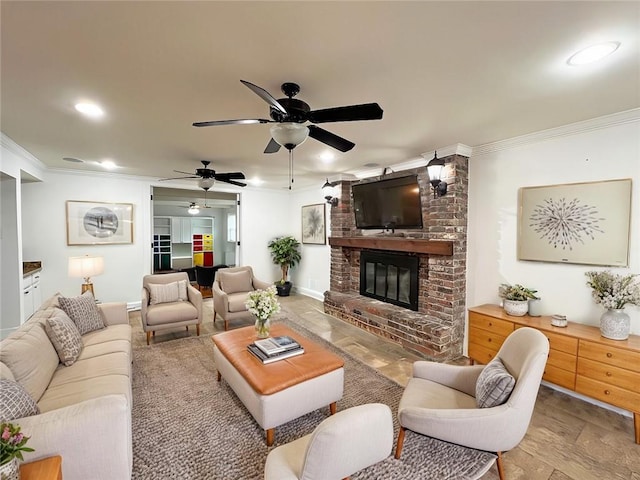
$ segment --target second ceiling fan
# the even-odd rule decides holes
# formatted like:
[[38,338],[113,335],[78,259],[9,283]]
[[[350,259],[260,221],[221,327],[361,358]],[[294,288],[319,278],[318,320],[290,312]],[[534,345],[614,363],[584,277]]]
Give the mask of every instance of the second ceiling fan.
[[356,144],[315,125],[304,125],[307,121],[316,124],[321,123],[368,120],[377,120],[382,118],[384,112],[377,103],[371,103],[314,110],[304,101],[294,98],[300,91],[299,85],[289,82],[282,84],[281,89],[287,98],[276,99],[268,92],[262,88],[247,81],[240,81],[270,105],[270,119],[259,118],[255,119],[243,119],[196,122],[192,125],[198,127],[268,123],[277,124],[271,127],[272,137],[263,153],[276,153],[282,145],[290,151],[309,137],[313,138],[342,152],[350,151]]

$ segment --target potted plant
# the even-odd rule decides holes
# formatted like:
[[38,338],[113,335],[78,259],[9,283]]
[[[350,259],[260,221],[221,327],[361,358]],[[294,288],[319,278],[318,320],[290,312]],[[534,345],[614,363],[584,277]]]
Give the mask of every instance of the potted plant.
[[35,449],[25,446],[30,437],[25,436],[20,430],[20,426],[9,423],[0,423],[0,433],[1,437],[0,442],[0,476],[4,479],[19,478],[19,460],[23,460],[22,452],[33,452]]
[[523,286],[519,284],[512,285],[504,283],[499,286],[499,295],[503,300],[503,308],[508,315],[517,316],[524,316],[528,311],[528,302],[532,299],[539,299],[536,295],[537,291]]
[[630,332],[630,316],[624,312],[625,305],[640,305],[640,285],[636,280],[637,274],[624,275],[614,274],[609,271],[598,272],[590,271],[585,274],[588,278],[587,285],[592,288],[592,295],[596,303],[600,304],[607,309],[600,318],[600,328],[602,336],[613,340],[626,340]]
[[282,277],[275,285],[279,296],[289,296],[292,284],[287,279],[289,268],[293,267],[301,260],[301,255],[299,250],[300,244],[293,236],[281,236],[269,242],[268,246],[271,252],[273,263],[280,266],[282,273]]

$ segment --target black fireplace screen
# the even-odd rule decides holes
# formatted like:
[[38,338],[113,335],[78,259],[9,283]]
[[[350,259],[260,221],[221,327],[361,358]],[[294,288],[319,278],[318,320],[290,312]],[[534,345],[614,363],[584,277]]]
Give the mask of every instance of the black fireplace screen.
[[360,256],[360,294],[381,300],[385,302],[397,305],[416,311],[418,310],[418,280],[419,258],[415,256],[406,254],[386,253],[363,250]]

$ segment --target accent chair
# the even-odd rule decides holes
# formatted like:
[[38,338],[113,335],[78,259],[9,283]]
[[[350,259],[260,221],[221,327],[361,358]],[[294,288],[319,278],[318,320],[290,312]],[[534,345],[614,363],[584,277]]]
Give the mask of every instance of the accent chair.
[[185,271],[176,273],[145,275],[143,279],[141,310],[142,325],[146,335],[147,345],[149,345],[151,335],[155,336],[156,330],[161,330],[180,327],[184,326],[188,332],[189,325],[195,325],[198,337],[200,333],[200,326],[202,322],[202,294],[190,284],[188,275]]
[[265,467],[265,480],[310,480],[314,479],[337,480],[345,478],[369,466],[386,459],[391,453],[393,445],[393,422],[391,410],[387,405],[375,403],[353,407],[337,413],[322,421],[312,433],[287,444],[275,448],[268,454]]
[[215,277],[212,287],[212,291],[214,303],[214,324],[218,315],[224,320],[224,331],[228,330],[228,325],[230,321],[241,320],[254,320],[253,316],[247,309],[246,304],[249,292],[260,289],[263,290],[271,286],[271,283],[261,281],[254,277],[252,268],[249,266],[222,268],[217,271]]
[[[515,330],[507,337],[496,356],[487,366],[481,365],[463,366],[424,361],[418,361],[413,364],[413,377],[409,380],[399,404],[398,411],[399,430],[395,458],[400,459],[406,430],[471,448],[497,453],[497,466],[500,479],[505,480],[502,453],[516,447],[524,437],[529,425],[549,351],[549,341],[540,331],[526,327]],[[511,389],[506,388],[509,376]]]

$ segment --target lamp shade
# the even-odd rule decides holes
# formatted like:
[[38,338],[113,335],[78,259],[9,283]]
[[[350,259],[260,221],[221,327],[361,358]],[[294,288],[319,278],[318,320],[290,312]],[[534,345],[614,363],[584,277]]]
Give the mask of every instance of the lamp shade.
[[193,203],[191,203],[188,209],[188,213],[192,215],[195,215],[199,213],[199,207],[197,204]]
[[444,159],[437,158],[437,152],[434,153],[434,158],[427,164],[427,168],[429,179],[432,184],[436,183],[436,184],[440,182],[442,173],[442,168],[443,170],[445,164]]
[[307,139],[309,132],[309,128],[301,124],[288,122],[289,123],[279,123],[272,126],[270,130],[272,138],[280,145],[283,146],[289,150],[291,150],[302,143]]
[[87,256],[71,257],[69,258],[68,267],[68,272],[70,277],[79,277],[89,279],[90,277],[102,274],[104,270],[104,259],[100,256]]
[[201,178],[198,183],[199,187],[205,190],[205,191],[209,189],[213,186],[215,182],[214,178]]

